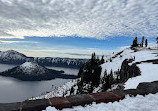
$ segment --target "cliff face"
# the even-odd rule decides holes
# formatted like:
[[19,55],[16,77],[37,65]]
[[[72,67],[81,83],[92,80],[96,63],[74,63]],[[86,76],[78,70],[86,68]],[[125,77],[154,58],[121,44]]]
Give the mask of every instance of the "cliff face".
[[120,73],[120,82],[124,82],[128,80],[130,78],[135,77],[139,75],[141,75],[140,69],[139,69],[135,63],[131,65],[128,64],[130,63],[134,60],[130,59],[125,59],[122,63],[120,71],[119,75]]

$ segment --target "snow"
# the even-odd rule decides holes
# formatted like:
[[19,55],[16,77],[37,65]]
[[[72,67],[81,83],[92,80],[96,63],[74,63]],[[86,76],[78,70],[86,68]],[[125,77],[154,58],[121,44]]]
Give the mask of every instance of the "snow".
[[[101,65],[102,67],[101,78],[104,76],[104,72],[106,69],[108,74],[110,74],[111,69],[114,73],[114,71],[118,71],[118,69],[121,69],[122,62],[126,59],[134,58],[135,56],[135,60],[132,63],[143,61],[155,59],[158,59],[158,50],[144,48],[140,48],[136,49],[139,51],[135,52],[134,51],[134,50],[129,49],[131,48],[127,48],[125,49],[124,49],[122,53],[116,57],[114,58],[112,58],[112,63],[111,61],[110,63],[109,58],[105,58],[105,62],[107,60],[108,62],[105,63]],[[120,56],[121,54],[121,58]]]
[[[107,70],[108,75],[112,69],[113,73],[114,71],[118,71],[118,69],[121,69],[122,62],[126,59],[130,59],[135,57],[135,60],[131,63],[129,64],[132,64],[136,62],[145,61],[147,60],[158,59],[158,50],[145,48],[137,48],[138,51],[131,50],[130,48],[127,48],[123,50],[122,49],[121,53],[116,56],[117,57],[112,58],[112,62],[110,62],[110,58],[104,57],[105,61],[109,61],[101,65],[102,67],[101,78],[100,76],[101,80],[104,75],[104,71]],[[126,83],[125,87],[128,89],[131,88],[136,88],[139,83],[142,82],[150,82],[158,79],[157,74],[154,79],[154,77],[153,77],[158,70],[155,68],[153,67],[158,67],[154,64],[149,64],[149,63],[144,66],[146,68],[140,68],[142,67],[141,63],[140,65],[138,65],[141,70],[142,74],[139,78],[139,76],[134,78],[129,79],[129,83]],[[61,96],[63,95],[63,93],[67,92],[67,96],[69,94],[68,90],[70,90],[71,86],[75,86],[73,85],[77,84],[77,80],[75,80],[73,84],[73,81],[67,83],[63,86],[62,86],[56,90],[51,92],[46,95],[41,96],[36,98],[36,99],[41,98],[45,98]],[[94,88],[93,92],[100,92],[101,90],[102,85],[100,82],[100,85],[98,87]],[[144,71],[143,69],[149,69],[152,76],[148,77],[148,75],[146,74],[148,71],[149,70]],[[108,90],[110,90],[114,89],[118,86],[116,85],[112,85],[112,88]],[[135,80],[133,79],[137,78],[139,79]],[[144,80],[142,79],[140,78],[144,78]],[[112,55],[115,56],[115,54]],[[150,67],[150,68],[147,67],[151,66]],[[78,88],[76,87],[75,87],[76,89]],[[144,62],[143,64],[145,64]],[[134,82],[132,81],[134,80]],[[151,72],[152,71],[154,72]],[[115,75],[114,76],[115,78]]]
[[[46,68],[41,66],[34,62],[27,62],[23,63],[21,66],[20,64],[20,69],[23,69],[21,70],[27,74],[31,74],[35,71],[37,75],[45,73]],[[37,72],[38,70],[38,74]]]
[[0,51],[0,55],[1,59],[8,60],[6,59],[11,60],[9,59],[18,60],[22,60],[26,59],[26,56],[16,51],[12,50],[7,50],[9,51]]
[[26,62],[22,64],[21,67],[29,69],[37,66],[35,65],[37,64],[35,64],[31,62]]
[[141,71],[141,75],[139,76],[128,79],[124,86],[125,86],[125,89],[136,89],[136,87],[137,87],[139,83],[144,82],[150,82],[158,80],[158,73],[157,75],[158,71],[158,64],[147,63],[144,63],[137,65],[140,69]]
[[[156,94],[151,94],[144,96],[146,97],[139,95],[135,96],[137,97],[132,97],[126,96],[125,99],[121,100],[118,102],[113,102],[112,104],[112,102],[105,104],[107,103],[102,103],[98,104],[94,103],[92,105],[88,105],[84,107],[80,106],[75,107],[71,108],[67,108],[62,110],[63,111],[157,111],[158,109],[158,93]],[[47,109],[42,111],[60,111],[58,110],[53,107],[50,107],[50,106],[46,108]]]
[[78,83],[76,82],[80,79],[75,79],[77,80],[73,80],[68,82],[63,85],[64,86],[59,87],[51,92],[50,92],[45,95],[40,96],[33,98],[29,99],[32,100],[38,99],[42,99],[46,98],[47,100],[47,98],[56,97],[62,97],[64,93],[66,95],[64,96],[69,96],[70,94],[70,90],[72,86],[76,86],[74,88],[74,94],[78,93],[77,92],[77,88],[78,88],[76,84]]

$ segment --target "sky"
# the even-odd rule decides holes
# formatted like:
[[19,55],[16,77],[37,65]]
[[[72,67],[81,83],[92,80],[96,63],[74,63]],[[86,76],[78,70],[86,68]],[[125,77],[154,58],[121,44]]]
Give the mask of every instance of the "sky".
[[137,36],[141,42],[141,36],[145,36],[148,40],[151,45],[155,44],[155,39],[158,35],[158,0],[92,0],[0,0],[0,50],[4,51],[12,49],[23,53],[28,56],[41,57],[59,57],[82,58],[89,58],[92,52],[95,52],[99,55],[109,55],[113,52],[116,52],[120,50],[124,47],[130,46],[135,36]]

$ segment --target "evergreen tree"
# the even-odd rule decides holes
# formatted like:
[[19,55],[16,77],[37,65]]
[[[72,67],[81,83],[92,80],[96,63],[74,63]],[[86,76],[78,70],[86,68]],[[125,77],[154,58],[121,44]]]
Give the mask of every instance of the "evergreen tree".
[[114,79],[113,75],[113,71],[111,70],[109,77],[110,83],[111,85],[113,83]]
[[132,47],[137,47],[138,45],[137,41],[137,37],[135,37],[135,39],[133,41]]
[[144,43],[144,35],[142,38],[141,47],[143,47]]
[[149,46],[148,45],[148,40],[146,38],[145,43],[145,47]]
[[158,49],[158,36],[156,39],[157,47]]
[[[100,82],[101,68],[101,60],[100,62],[99,57],[96,57],[95,53],[93,53],[91,59],[82,66],[79,71],[78,76],[81,77],[81,81],[78,82],[78,93],[92,93],[93,89],[98,86]],[[85,85],[87,86],[88,84],[88,87],[85,87]]]
[[104,58],[104,54],[101,59],[101,64],[105,63]]
[[70,94],[71,96],[74,92],[74,90],[73,85],[70,90]]

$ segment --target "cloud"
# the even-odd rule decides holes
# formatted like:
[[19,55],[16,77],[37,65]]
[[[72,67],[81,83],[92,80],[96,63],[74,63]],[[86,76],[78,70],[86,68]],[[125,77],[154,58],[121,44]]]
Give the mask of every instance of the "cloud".
[[[92,53],[95,52],[97,56],[101,57],[102,55],[106,56],[110,56],[112,53],[113,52],[117,50],[106,50],[94,49],[96,50],[92,49],[94,50],[88,49],[82,49],[78,48],[74,49],[65,49],[51,48],[39,49],[41,48],[36,49],[38,48],[34,48],[32,47],[31,49],[21,48],[17,48],[13,49],[24,54],[31,57],[33,56],[34,57],[60,57],[65,58],[63,57],[68,58],[90,58]],[[12,48],[3,47],[3,49],[1,46],[0,51],[12,50]]]
[[0,40],[0,44],[7,44],[20,43],[30,43],[28,44],[32,43],[30,44],[35,44],[39,42],[31,41],[8,41]]
[[91,37],[101,39],[105,37],[122,36],[141,36],[145,35],[147,37],[153,37],[157,36],[158,30],[158,0],[0,0],[0,38],[24,38],[24,36],[38,36],[42,37],[49,36],[55,36],[59,37],[66,36],[74,36],[74,35],[82,37]]

